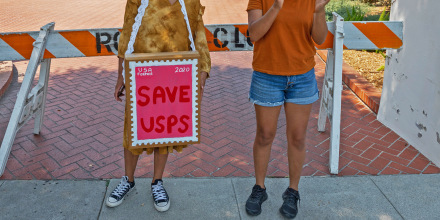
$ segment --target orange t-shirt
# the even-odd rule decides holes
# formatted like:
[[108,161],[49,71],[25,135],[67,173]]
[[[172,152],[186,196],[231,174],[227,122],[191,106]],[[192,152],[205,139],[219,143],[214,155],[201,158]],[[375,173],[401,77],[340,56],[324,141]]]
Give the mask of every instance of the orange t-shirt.
[[[285,0],[282,8],[279,12],[274,22],[268,32],[259,40],[254,43],[253,69],[257,71],[275,75],[296,75],[305,73],[312,69],[315,65],[314,55],[316,51],[311,35],[314,16],[315,0]],[[257,9],[261,9],[264,15],[272,6],[275,0],[249,0],[247,11]]]

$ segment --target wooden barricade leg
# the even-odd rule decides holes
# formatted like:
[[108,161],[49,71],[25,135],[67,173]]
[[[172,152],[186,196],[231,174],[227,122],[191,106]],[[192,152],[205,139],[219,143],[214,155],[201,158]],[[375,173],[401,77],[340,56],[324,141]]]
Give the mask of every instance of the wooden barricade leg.
[[339,160],[340,131],[341,113],[342,80],[342,56],[343,48],[344,30],[343,26],[344,22],[343,18],[336,13],[333,13],[334,31],[333,29],[334,36],[333,49],[328,50],[325,74],[322,90],[322,95],[318,120],[318,131],[322,132],[325,131],[326,118],[328,117],[331,125],[330,132],[330,157],[329,159],[330,173],[334,174],[338,174]]
[[330,115],[332,102],[332,98],[333,94],[331,93],[331,89],[333,85],[334,55],[333,51],[332,50],[328,50],[327,57],[325,73],[324,80],[322,88],[322,96],[320,104],[320,108],[318,120],[318,131],[320,132],[324,132],[325,130],[326,120],[328,116],[330,120]]
[[39,134],[43,123],[43,119],[44,115],[46,100],[48,85],[49,75],[50,71],[51,59],[44,59],[42,63],[41,63],[39,79],[38,87],[39,89],[35,92],[37,100],[38,101],[37,106],[33,106],[35,107],[37,111],[36,112],[34,126],[34,134]]
[[337,14],[333,12],[333,18],[335,22],[334,42],[334,46],[333,53],[334,51],[333,80],[333,87],[332,91],[333,95],[331,114],[331,130],[330,137],[331,135],[330,146],[330,156],[329,160],[330,166],[330,173],[334,174],[338,174],[339,160],[340,131],[341,115],[341,107],[342,85],[342,65],[343,61],[342,57],[343,55],[344,23],[344,19]]
[[48,78],[49,72],[50,60],[43,61],[43,65],[41,66],[39,83],[31,90],[32,85],[37,69],[40,64],[46,48],[46,44],[50,33],[54,28],[55,23],[50,23],[42,27],[38,38],[33,44],[34,48],[19,92],[18,93],[16,102],[0,149],[0,176],[3,175],[6,165],[16,134],[21,127],[34,116],[36,115],[36,127],[38,123],[38,129],[34,129],[34,133],[40,130],[41,125],[44,112],[44,107],[46,95]]

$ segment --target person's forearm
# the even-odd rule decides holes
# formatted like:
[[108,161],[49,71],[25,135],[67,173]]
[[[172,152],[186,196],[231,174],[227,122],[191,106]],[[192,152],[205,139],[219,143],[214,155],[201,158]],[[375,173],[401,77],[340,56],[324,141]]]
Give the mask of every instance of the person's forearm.
[[123,60],[125,59],[118,57],[118,77],[122,77],[122,76],[123,66],[122,68]]
[[327,27],[325,11],[321,11],[319,12],[315,12],[314,14],[314,18],[312,30],[312,37],[314,42],[319,45],[323,43],[324,43],[325,40],[328,32],[328,27]]
[[264,15],[253,22],[249,24],[249,28],[248,26],[250,38],[252,42],[255,42],[262,38],[268,31],[272,25],[276,18],[281,8],[274,4]]

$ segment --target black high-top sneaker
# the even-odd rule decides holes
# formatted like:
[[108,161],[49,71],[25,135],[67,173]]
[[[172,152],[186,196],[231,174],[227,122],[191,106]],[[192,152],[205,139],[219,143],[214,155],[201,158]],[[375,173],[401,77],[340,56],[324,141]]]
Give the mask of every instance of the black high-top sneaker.
[[134,181],[132,182],[128,182],[128,178],[127,176],[123,176],[121,179],[120,183],[118,185],[113,191],[106,201],[106,205],[109,207],[115,207],[121,204],[127,195],[134,189],[135,185]]
[[155,207],[157,211],[162,212],[166,211],[169,209],[170,205],[170,200],[168,195],[163,185],[163,181],[160,179],[156,179],[154,183],[151,184],[151,191],[154,202],[154,207]]

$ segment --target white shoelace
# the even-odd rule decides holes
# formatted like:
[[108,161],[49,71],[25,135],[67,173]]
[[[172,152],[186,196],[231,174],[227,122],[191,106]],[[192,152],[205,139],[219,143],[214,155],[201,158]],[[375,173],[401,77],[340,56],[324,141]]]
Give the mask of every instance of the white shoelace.
[[153,196],[155,201],[163,200],[167,200],[166,193],[161,182],[157,182],[159,183],[156,185],[152,185],[152,190]]
[[121,180],[121,181],[115,189],[114,191],[113,189],[112,195],[119,197],[123,196],[129,189],[130,188],[130,184],[124,179]]

